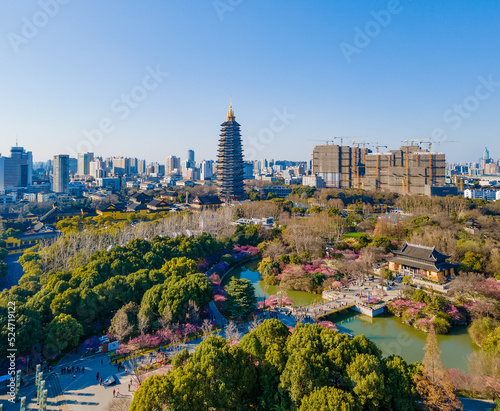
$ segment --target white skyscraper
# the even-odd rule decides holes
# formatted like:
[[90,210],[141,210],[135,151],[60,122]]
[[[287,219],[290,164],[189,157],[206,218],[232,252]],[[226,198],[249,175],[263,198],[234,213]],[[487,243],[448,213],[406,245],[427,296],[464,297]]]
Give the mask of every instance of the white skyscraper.
[[200,165],[200,179],[203,180],[210,180],[213,175],[213,161],[211,160],[208,161],[204,160]]
[[175,169],[179,170],[180,172],[181,166],[181,162],[179,157],[173,156],[169,156],[166,160],[165,171],[165,175],[169,175],[172,174]]
[[78,153],[78,169],[77,174],[81,176],[89,175],[89,170],[90,162],[93,161],[94,157],[94,153],[86,152],[88,153]]

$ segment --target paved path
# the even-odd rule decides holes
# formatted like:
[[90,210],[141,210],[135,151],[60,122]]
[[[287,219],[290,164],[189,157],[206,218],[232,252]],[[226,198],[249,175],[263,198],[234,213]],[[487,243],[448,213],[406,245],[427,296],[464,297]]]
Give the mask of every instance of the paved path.
[[348,288],[344,288],[339,291],[329,291],[328,293],[332,298],[328,301],[324,301],[320,303],[293,309],[293,313],[300,312],[304,315],[317,319],[341,311],[348,309],[356,305],[361,305],[367,307],[366,303],[368,294],[371,298],[376,297],[384,301],[382,304],[371,307],[375,309],[383,306],[387,302],[399,297],[404,285],[396,281],[392,287],[388,290],[381,289],[379,283],[380,279],[376,277],[367,277],[361,282],[351,283]]
[[21,254],[16,254],[14,255],[10,255],[6,257],[3,261],[8,265],[8,274],[4,278],[0,280],[0,291],[6,288],[9,289],[14,286],[18,284],[19,280],[23,274],[22,266],[17,262]]
[[[124,361],[119,371],[116,365],[111,364],[106,354],[98,354],[91,357],[83,358],[79,355],[69,354],[63,358],[57,366],[53,368],[52,372],[44,371],[44,377],[49,396],[47,411],[87,411],[92,410],[99,411],[104,410],[113,399],[113,389],[119,389],[121,397],[132,398],[136,385],[135,375],[131,375],[131,370],[137,366],[149,364],[156,354],[152,356],[147,354],[136,359]],[[27,410],[37,410],[36,401],[36,394],[33,374],[24,382],[19,395],[27,397]],[[192,353],[201,342],[202,338],[161,350],[170,358],[185,348]],[[99,381],[96,377],[97,371],[103,380],[110,375],[117,377],[118,383],[114,386],[107,388],[99,385]],[[8,395],[0,395],[0,403],[4,405],[3,411],[19,411],[19,403],[13,404],[7,401]],[[272,314],[287,325],[293,326],[295,322],[294,318],[283,311]],[[85,367],[85,372],[61,374],[61,367],[74,366]],[[246,323],[239,327],[240,337],[249,332],[252,323]],[[223,329],[215,334],[223,337],[227,336]],[[127,390],[132,377],[133,381],[130,394]],[[267,313],[263,319],[269,319],[271,314]]]
[[492,401],[485,400],[471,399],[459,397],[459,399],[462,403],[464,407],[464,411],[485,411],[494,410],[496,406]]

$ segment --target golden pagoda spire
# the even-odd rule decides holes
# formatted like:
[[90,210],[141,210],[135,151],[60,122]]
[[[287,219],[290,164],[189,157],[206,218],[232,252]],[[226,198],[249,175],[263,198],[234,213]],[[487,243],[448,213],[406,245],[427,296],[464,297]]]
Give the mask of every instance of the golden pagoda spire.
[[232,107],[232,96],[230,99],[230,106],[227,117],[227,121],[233,121],[235,120],[235,116]]

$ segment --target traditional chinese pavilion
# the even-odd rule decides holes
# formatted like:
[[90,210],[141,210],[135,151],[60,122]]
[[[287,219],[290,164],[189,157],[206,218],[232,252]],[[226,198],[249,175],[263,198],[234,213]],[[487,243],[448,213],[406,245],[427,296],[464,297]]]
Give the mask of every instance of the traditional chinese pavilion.
[[404,275],[409,275],[413,277],[419,277],[442,283],[446,278],[454,273],[458,264],[452,264],[446,260],[451,256],[440,253],[433,247],[429,247],[406,243],[402,249],[397,251],[393,251],[394,256],[389,263],[389,269],[396,271]]

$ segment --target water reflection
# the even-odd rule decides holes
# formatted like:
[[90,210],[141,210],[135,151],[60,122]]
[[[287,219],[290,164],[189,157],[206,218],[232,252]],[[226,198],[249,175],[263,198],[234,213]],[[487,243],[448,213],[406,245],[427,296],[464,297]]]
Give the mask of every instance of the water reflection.
[[[385,315],[373,318],[349,311],[344,311],[325,318],[335,323],[343,330],[351,334],[358,335],[362,334],[377,344],[385,356],[394,354],[402,356],[407,362],[422,361],[424,354],[423,348],[425,344],[426,334],[402,323],[400,319],[389,315]],[[468,334],[466,327],[453,327],[450,334],[437,336],[438,342],[442,352],[442,362],[448,368],[458,368],[467,372],[467,358],[476,348]],[[253,261],[232,271],[224,280],[223,285],[227,284],[231,277],[246,278],[250,280],[255,288],[257,297],[264,298],[275,294],[279,291],[277,287],[265,285],[257,271],[258,261]],[[292,299],[297,306],[303,306],[322,300],[320,295],[299,291],[286,291],[288,297]]]

